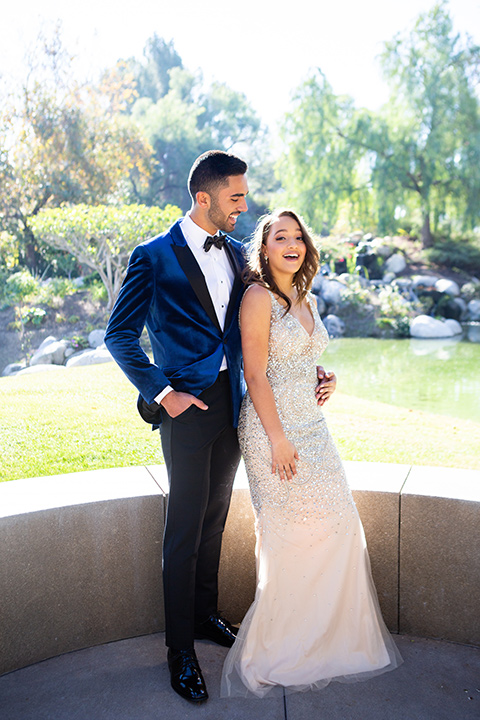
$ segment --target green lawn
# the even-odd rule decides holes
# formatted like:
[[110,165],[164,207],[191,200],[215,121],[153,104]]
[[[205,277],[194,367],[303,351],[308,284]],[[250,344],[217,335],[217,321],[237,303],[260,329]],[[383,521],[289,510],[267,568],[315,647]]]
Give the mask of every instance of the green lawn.
[[[0,379],[0,424],[1,480],[8,480],[118,466],[156,464],[162,459],[159,437],[139,417],[136,410],[136,392],[113,362],[100,365]],[[479,469],[480,424],[391,406],[337,393],[327,406],[326,413],[330,427],[344,459],[444,466]]]

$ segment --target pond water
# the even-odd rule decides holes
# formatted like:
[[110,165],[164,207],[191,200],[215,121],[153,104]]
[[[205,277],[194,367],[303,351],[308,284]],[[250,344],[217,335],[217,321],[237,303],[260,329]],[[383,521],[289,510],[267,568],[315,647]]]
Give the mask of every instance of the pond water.
[[384,340],[368,338],[344,338],[331,340],[321,362],[324,367],[335,371],[338,381],[338,387],[344,393],[391,404],[480,422],[480,343],[452,339],[426,340],[411,339],[397,340]]

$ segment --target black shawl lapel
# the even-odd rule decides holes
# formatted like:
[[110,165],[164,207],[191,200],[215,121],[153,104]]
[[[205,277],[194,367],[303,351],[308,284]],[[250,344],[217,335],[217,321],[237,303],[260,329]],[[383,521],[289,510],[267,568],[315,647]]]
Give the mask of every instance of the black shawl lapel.
[[172,248],[182,269],[189,281],[201,304],[208,316],[216,326],[220,333],[222,333],[210,294],[209,293],[204,276],[193,254],[186,243],[181,245],[173,244]]
[[227,240],[224,246],[234,272],[234,281],[227,310],[225,321],[225,329],[228,327],[232,319],[232,314],[237,306],[236,299],[243,286],[242,275],[243,269],[233,248]]

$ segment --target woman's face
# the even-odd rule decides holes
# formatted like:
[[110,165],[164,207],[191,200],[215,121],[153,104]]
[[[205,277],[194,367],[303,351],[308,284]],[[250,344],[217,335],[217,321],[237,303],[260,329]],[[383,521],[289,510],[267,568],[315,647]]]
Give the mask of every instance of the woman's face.
[[293,276],[301,267],[304,261],[306,253],[306,247],[300,227],[296,220],[289,216],[282,216],[273,223],[268,234],[266,242],[262,249],[265,256],[268,257],[268,262],[273,275],[283,275],[288,274]]

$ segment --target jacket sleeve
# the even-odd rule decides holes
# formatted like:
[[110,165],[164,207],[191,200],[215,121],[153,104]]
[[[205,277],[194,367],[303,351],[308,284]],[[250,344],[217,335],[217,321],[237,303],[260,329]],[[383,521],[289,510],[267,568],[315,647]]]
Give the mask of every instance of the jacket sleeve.
[[125,279],[107,325],[105,343],[112,356],[128,378],[139,391],[147,403],[152,403],[157,395],[170,383],[160,368],[151,361],[140,345],[140,337],[143,331],[154,295],[154,280],[152,264],[145,247],[137,246],[131,256]]

